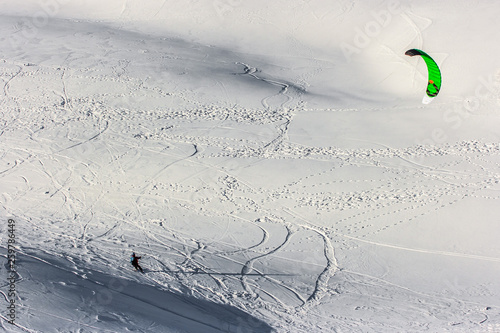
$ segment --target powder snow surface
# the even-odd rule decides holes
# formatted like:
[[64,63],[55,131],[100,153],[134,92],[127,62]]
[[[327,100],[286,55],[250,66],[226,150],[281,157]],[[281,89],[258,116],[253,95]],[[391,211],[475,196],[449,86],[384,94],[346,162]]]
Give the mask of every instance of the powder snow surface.
[[[500,3],[493,1],[451,0],[439,1],[213,0],[202,1],[44,0],[3,1],[0,5],[0,245],[0,330],[11,332],[491,332],[500,332],[500,135]],[[441,92],[430,104],[422,104],[428,75],[423,59],[403,55],[410,48],[422,49],[436,60],[444,77]],[[9,284],[8,241],[13,233],[16,241],[15,324],[8,324]],[[134,250],[141,258],[144,274],[134,271],[128,260]],[[8,219],[15,221],[15,231],[9,231]]]

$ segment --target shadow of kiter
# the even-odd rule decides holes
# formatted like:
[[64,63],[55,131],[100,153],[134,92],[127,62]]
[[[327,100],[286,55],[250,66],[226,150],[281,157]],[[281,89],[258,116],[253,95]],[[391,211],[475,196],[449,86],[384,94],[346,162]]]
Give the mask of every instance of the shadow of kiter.
[[138,261],[141,257],[135,255],[133,252],[130,258],[131,263],[134,267],[136,270],[140,270],[142,273],[144,272],[141,266],[139,265]]

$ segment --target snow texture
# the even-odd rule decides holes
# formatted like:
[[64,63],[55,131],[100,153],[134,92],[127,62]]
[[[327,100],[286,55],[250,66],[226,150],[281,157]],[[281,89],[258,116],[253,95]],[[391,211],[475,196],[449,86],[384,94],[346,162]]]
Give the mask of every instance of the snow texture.
[[[0,5],[0,140],[0,328],[10,332],[500,332],[500,57],[499,3],[492,1],[453,0],[433,1],[209,0],[205,1],[55,0],[4,0]],[[429,104],[422,103],[428,75],[423,60],[403,55],[410,48],[422,49],[436,60],[443,74],[442,90]],[[16,239],[15,324],[8,323],[9,286],[8,243],[12,236]],[[144,274],[135,272],[128,259],[133,250],[141,257]]]

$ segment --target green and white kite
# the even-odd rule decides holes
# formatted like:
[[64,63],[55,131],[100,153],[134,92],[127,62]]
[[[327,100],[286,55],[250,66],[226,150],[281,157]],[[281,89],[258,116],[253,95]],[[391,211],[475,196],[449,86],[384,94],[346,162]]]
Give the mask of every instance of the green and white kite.
[[441,73],[439,68],[436,63],[428,54],[423,51],[416,49],[411,49],[407,51],[406,50],[405,55],[412,56],[420,55],[426,63],[428,71],[428,82],[427,86],[426,95],[422,101],[425,105],[431,102],[433,98],[437,96],[440,90],[441,86]]

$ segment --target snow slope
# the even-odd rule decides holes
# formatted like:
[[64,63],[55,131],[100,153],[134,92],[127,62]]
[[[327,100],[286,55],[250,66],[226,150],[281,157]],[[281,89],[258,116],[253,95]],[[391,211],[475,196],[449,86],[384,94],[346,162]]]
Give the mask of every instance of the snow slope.
[[[498,18],[500,5],[489,1],[362,1],[238,1],[150,1],[146,4],[131,1],[57,0],[16,2],[9,0],[0,4],[0,113],[0,181],[1,255],[7,263],[8,218],[15,220],[18,245],[17,327],[7,323],[6,312],[0,312],[2,328],[9,332],[211,332],[500,332],[500,246],[498,242],[500,208],[500,74]],[[427,78],[424,61],[403,55],[408,48],[422,48],[436,59],[443,73],[442,91],[430,105],[421,104]],[[143,256],[144,275],[132,271],[127,259],[132,250]],[[8,305],[7,266],[1,265],[3,304]]]

